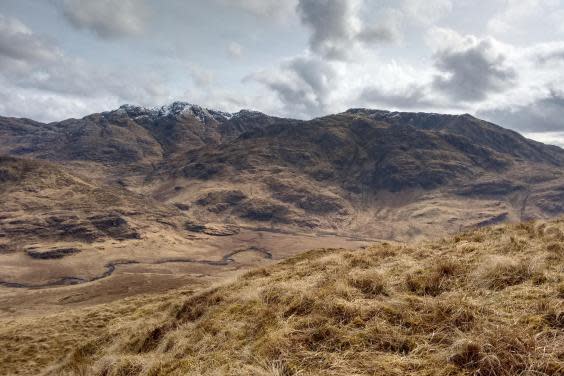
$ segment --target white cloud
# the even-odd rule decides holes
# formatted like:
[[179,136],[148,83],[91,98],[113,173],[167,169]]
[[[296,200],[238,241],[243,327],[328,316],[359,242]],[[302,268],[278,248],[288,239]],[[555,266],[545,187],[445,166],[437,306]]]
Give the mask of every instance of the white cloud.
[[369,86],[363,89],[359,97],[360,103],[364,103],[370,106],[376,105],[386,109],[394,109],[409,110],[421,108],[436,108],[440,106],[439,100],[434,99],[426,86],[420,86],[416,84],[411,84],[405,87],[390,88],[386,89],[376,86]]
[[564,32],[563,22],[564,20],[564,11],[560,0],[496,0],[502,3],[502,7],[500,12],[490,19],[488,23],[488,31],[493,34],[499,36],[510,36],[513,38],[521,38],[526,37],[541,24],[545,30],[550,29],[554,32]]
[[233,41],[229,43],[227,47],[227,51],[230,57],[237,59],[241,58],[243,55],[243,46],[238,43]]
[[58,121],[73,117],[80,117],[86,114],[96,112],[105,111],[111,108],[116,108],[120,103],[116,97],[99,97],[89,98],[77,96],[72,96],[34,89],[27,89],[11,85],[0,79],[0,112],[1,116],[23,117],[45,122]]
[[149,14],[145,0],[62,0],[61,4],[64,15],[75,28],[90,30],[102,38],[109,39],[140,34],[144,31]]
[[158,73],[140,74],[133,71],[115,71],[106,66],[95,66],[83,60],[67,56],[60,48],[34,32],[17,19],[10,19],[0,15],[0,89],[0,95],[3,99],[0,113],[14,116],[27,115],[43,120],[61,120],[55,116],[66,116],[88,113],[84,109],[101,110],[99,104],[127,102],[150,104],[161,101],[169,96],[168,91]]
[[564,149],[564,132],[526,132],[522,134],[528,138],[547,144],[552,145],[558,146]]
[[286,19],[295,13],[295,11],[297,0],[215,0],[215,1],[228,6],[238,8],[255,16],[260,17],[265,17],[281,21]]
[[427,0],[423,1],[419,0],[404,0],[402,8],[403,12],[410,18],[427,25],[431,25],[452,11],[453,7],[453,2],[450,0]]

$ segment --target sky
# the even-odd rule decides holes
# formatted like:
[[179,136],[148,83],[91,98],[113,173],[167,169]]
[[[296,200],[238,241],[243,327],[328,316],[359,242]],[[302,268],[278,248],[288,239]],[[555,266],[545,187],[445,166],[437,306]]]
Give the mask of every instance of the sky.
[[45,0],[0,0],[0,115],[22,117],[48,122],[114,109],[125,103],[154,107],[180,100],[224,111],[251,109],[279,116],[307,119],[360,107],[392,110],[449,113],[468,113],[518,131],[531,138],[564,147],[564,0]]

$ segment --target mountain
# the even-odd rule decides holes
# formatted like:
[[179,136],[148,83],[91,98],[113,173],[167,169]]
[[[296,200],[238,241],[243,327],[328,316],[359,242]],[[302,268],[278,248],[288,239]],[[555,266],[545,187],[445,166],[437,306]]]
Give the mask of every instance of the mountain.
[[[0,347],[0,372],[17,375],[38,374],[42,368],[79,348],[51,374],[282,374],[437,374],[435,364],[448,375],[558,374],[562,370],[557,349],[561,314],[554,302],[561,258],[562,228],[560,221],[543,222],[564,214],[564,150],[529,140],[514,132],[468,115],[449,115],[356,109],[307,121],[274,117],[248,110],[232,114],[179,102],[153,109],[127,105],[112,111],[46,124],[27,119],[0,118]],[[492,227],[504,222],[524,222],[516,227]],[[207,290],[218,282],[226,286]],[[303,254],[310,249],[328,250]]]
[[206,109],[186,103],[176,102],[171,105],[153,109],[148,109],[137,106],[125,105],[116,110],[55,123],[43,124],[26,119],[0,118],[0,137],[4,141],[0,149],[0,153],[16,156],[23,156],[56,161],[85,161],[102,164],[113,167],[119,175],[131,173],[146,173],[151,170],[152,166],[163,161],[180,150],[185,151],[192,150],[205,145],[216,145],[235,138],[247,131],[268,125],[273,119],[257,112],[247,111],[231,114]]
[[58,315],[42,313],[33,317],[4,320],[0,328],[0,371],[6,374],[83,375],[385,375],[561,375],[564,368],[562,340],[564,287],[562,283],[564,224],[561,220],[480,229],[433,242],[407,245],[379,244],[355,250],[323,249],[309,252],[275,265],[252,270],[235,280],[205,289],[172,291],[162,295],[143,297],[95,307],[67,310]]
[[42,159],[70,166],[75,170],[110,184],[117,184],[165,204],[188,208],[188,214],[202,222],[236,223],[246,227],[280,229],[347,235],[362,234],[367,237],[406,240],[455,231],[467,227],[512,220],[522,220],[555,216],[564,212],[564,150],[529,140],[516,133],[468,115],[450,115],[394,112],[359,109],[307,121],[271,117],[257,112],[247,111],[231,114],[179,102],[153,109],[125,105],[116,110],[56,123],[42,124],[23,119],[0,119],[1,152],[13,156]]

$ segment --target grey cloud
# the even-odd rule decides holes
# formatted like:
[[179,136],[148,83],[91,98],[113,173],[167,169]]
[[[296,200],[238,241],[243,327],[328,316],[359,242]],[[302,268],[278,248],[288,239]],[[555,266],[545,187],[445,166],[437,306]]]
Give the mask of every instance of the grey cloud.
[[166,90],[157,74],[141,74],[134,72],[109,70],[105,67],[94,66],[82,61],[65,57],[54,63],[36,68],[27,75],[19,75],[15,81],[17,85],[23,88],[31,88],[64,95],[72,95],[84,97],[105,96],[114,96],[125,102],[150,103],[158,98],[166,96]]
[[393,28],[387,27],[377,27],[366,27],[357,34],[357,39],[365,43],[374,43],[392,41],[397,38],[397,32]]
[[216,2],[233,7],[239,8],[249,13],[258,17],[267,17],[277,19],[283,19],[290,15],[294,11],[297,0],[220,0],[215,0]]
[[546,64],[552,62],[564,62],[564,45],[558,45],[556,46],[548,46],[545,50],[541,51],[535,53],[537,62],[541,64]]
[[36,35],[17,19],[10,18],[0,15],[0,66],[5,73],[8,70],[19,70],[27,68],[30,64],[47,63],[56,60],[60,54],[57,48],[55,47],[45,39]]
[[491,110],[479,112],[477,115],[500,125],[521,131],[530,132],[564,132],[564,94],[552,91],[549,95],[534,102],[528,105]]
[[92,31],[102,38],[109,39],[132,35],[143,33],[148,15],[147,7],[144,0],[62,0],[61,4],[64,15],[73,26],[79,29],[84,29]]
[[163,85],[158,73],[142,74],[126,70],[118,71],[102,66],[95,66],[79,59],[75,59],[66,55],[55,45],[46,41],[42,36],[37,35],[17,19],[10,19],[0,16],[0,81],[3,88],[10,87],[10,91],[17,97],[17,93],[28,93],[21,97],[29,96],[33,93],[34,98],[43,98],[47,104],[49,96],[58,98],[59,104],[64,96],[83,99],[101,97],[118,99],[129,102],[150,103],[166,96],[167,92]]
[[215,76],[213,72],[209,70],[203,68],[195,65],[190,68],[191,78],[198,88],[208,88],[213,84],[215,80]]
[[424,107],[437,107],[438,105],[437,101],[432,100],[426,90],[423,86],[412,85],[402,89],[392,91],[384,90],[378,87],[366,87],[361,93],[358,99],[360,102],[365,103],[370,106],[382,106],[407,110]]
[[318,58],[298,57],[284,63],[278,71],[270,72],[272,71],[256,73],[246,79],[253,80],[262,84],[274,92],[278,97],[284,106],[287,113],[295,114],[293,116],[307,117],[319,115],[327,111],[328,101],[328,97],[332,91],[332,84],[337,74],[333,68],[327,63]]
[[486,99],[490,93],[501,92],[510,87],[518,75],[512,68],[506,66],[505,62],[506,58],[503,54],[495,50],[493,43],[488,40],[483,40],[476,43],[471,42],[468,46],[460,46],[440,50],[435,55],[435,65],[444,75],[436,77],[433,84],[434,88],[450,96],[454,99],[470,102],[480,101]]
[[362,4],[362,0],[299,0],[297,10],[303,24],[311,29],[310,46],[312,51],[328,59],[345,60],[353,48],[359,43],[366,43],[387,42],[395,39],[396,32],[393,27],[384,25],[366,27],[361,21],[358,16],[359,9]]

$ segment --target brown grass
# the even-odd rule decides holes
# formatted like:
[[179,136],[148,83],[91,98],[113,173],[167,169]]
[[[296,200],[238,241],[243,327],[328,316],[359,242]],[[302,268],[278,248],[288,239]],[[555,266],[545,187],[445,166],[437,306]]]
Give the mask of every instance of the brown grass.
[[377,245],[361,250],[317,250],[270,267],[250,272],[233,282],[186,297],[171,292],[159,305],[151,301],[131,318],[113,322],[97,340],[80,346],[75,352],[47,371],[45,375],[140,375],[426,375],[455,376],[564,375],[564,337],[563,324],[564,260],[559,256],[564,221],[491,228],[458,235],[455,239],[414,246]]

